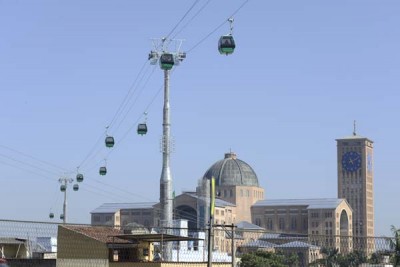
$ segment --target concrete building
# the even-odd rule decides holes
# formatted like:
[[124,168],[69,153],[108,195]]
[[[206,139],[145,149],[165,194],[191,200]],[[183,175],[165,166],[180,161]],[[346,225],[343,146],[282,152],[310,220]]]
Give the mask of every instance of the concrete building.
[[[261,200],[254,204],[251,209],[253,223],[264,228],[268,231],[280,233],[297,234],[314,237],[313,243],[318,246],[323,245],[331,247],[336,247],[342,251],[351,249],[351,241],[347,238],[352,235],[352,210],[345,199],[285,199],[281,200]],[[342,241],[339,236],[346,237]]]
[[100,206],[91,212],[91,225],[124,226],[133,222],[143,225],[147,227],[151,227],[155,225],[154,221],[155,215],[154,213],[155,211],[153,207],[157,202],[143,202],[139,203],[105,203]]
[[361,249],[365,248],[372,252],[374,245],[372,241],[368,242],[365,237],[374,237],[374,207],[373,184],[374,177],[373,172],[373,141],[367,138],[357,135],[355,131],[353,135],[336,140],[337,146],[338,198],[345,198],[353,209],[353,217],[352,221],[353,227],[353,233],[355,237],[359,237],[355,244]]

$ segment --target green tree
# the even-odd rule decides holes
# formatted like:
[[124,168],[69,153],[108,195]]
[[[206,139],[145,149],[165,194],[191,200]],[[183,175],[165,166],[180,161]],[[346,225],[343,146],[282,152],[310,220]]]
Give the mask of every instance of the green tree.
[[311,266],[319,266],[330,267],[334,267],[338,266],[338,249],[336,248],[323,248],[322,247],[321,252],[324,256],[324,257],[325,258],[316,260],[309,265]]
[[393,251],[394,249],[394,253],[392,257],[392,262],[394,266],[400,266],[400,229],[398,229],[394,226],[392,224],[391,229],[391,230],[394,236],[394,240],[391,240],[390,243],[391,243],[390,246]]
[[339,254],[337,258],[337,262],[338,266],[343,267],[354,266],[354,267],[358,266],[363,263],[367,262],[367,259],[362,252],[358,251],[354,251],[345,255]]
[[294,254],[287,256],[282,254],[262,251],[258,251],[256,252],[248,253],[243,255],[240,263],[240,267],[279,267],[296,266],[298,259],[296,255]]

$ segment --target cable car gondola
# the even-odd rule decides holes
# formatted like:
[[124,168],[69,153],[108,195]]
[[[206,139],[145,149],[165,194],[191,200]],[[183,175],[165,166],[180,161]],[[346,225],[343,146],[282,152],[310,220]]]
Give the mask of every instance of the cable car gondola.
[[219,41],[218,48],[218,49],[221,55],[222,54],[228,55],[233,53],[235,48],[235,42],[233,36],[230,34],[228,35],[221,36]]
[[105,143],[106,147],[112,148],[113,147],[115,142],[114,143],[114,138],[111,136],[107,136],[105,140]]
[[173,54],[169,53],[165,53],[161,55],[160,59],[160,63],[161,69],[166,70],[171,70],[175,63]]
[[137,132],[140,135],[145,135],[147,132],[147,124],[145,123],[140,123],[139,125],[138,123]]
[[79,185],[78,184],[74,184],[73,186],[73,190],[76,191],[80,190],[79,189]]
[[60,187],[60,191],[63,192],[67,191],[66,190],[66,185],[61,185]]
[[99,174],[103,176],[106,175],[107,171],[107,168],[105,166],[101,166],[103,167],[100,167],[99,172]]
[[49,216],[50,219],[53,219],[54,217],[54,213],[50,213]]
[[235,41],[232,34],[233,30],[233,23],[234,19],[233,18],[229,18],[228,20],[230,24],[230,33],[226,35],[221,36],[219,40],[218,47],[218,49],[221,55],[222,54],[229,55],[233,53],[235,49],[236,45],[235,46]]
[[76,180],[77,182],[81,182],[85,179],[84,178],[83,174],[78,173],[76,176]]

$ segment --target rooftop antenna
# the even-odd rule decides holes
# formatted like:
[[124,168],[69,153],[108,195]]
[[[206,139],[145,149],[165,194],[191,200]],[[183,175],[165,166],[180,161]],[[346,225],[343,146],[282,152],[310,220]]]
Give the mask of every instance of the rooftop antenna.
[[[160,181],[160,192],[161,218],[162,228],[168,229],[165,233],[170,234],[170,228],[172,227],[173,213],[173,195],[172,178],[170,170],[170,154],[172,150],[172,145],[170,133],[170,105],[169,96],[170,98],[169,88],[170,72],[173,67],[177,65],[186,58],[186,53],[180,51],[183,40],[170,40],[165,37],[160,39],[153,39],[154,50],[151,50],[148,57],[150,64],[155,65],[158,61],[161,69],[164,71],[164,95],[163,118],[163,134],[161,142],[161,149],[163,161],[162,162],[162,171]],[[168,261],[173,259],[170,254],[172,250],[172,243],[170,242],[163,246],[162,253],[163,258]],[[169,48],[172,43],[175,43],[175,51],[169,51]]]
[[356,136],[356,120],[354,120],[353,125],[353,136]]

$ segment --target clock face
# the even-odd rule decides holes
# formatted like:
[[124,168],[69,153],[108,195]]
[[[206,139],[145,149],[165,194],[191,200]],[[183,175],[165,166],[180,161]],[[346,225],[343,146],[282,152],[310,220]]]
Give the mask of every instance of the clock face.
[[342,165],[343,169],[350,172],[357,171],[361,166],[361,155],[358,153],[354,151],[350,151],[345,153],[342,158]]

